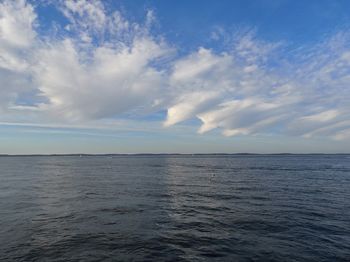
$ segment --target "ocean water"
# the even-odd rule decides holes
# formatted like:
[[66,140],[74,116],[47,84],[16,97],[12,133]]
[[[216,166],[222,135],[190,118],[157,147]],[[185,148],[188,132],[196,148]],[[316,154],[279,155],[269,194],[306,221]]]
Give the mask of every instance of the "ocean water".
[[0,261],[350,261],[350,155],[285,155],[177,156],[166,155],[162,156],[80,156],[0,157]]

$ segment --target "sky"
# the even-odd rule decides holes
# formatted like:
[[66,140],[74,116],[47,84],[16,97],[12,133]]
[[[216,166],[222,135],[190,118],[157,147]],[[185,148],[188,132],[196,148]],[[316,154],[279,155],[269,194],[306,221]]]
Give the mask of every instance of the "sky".
[[0,0],[0,154],[130,153],[350,153],[350,2],[338,0],[291,1],[287,0],[223,0],[219,1],[191,0],[166,1],[158,0],[132,1],[44,0],[40,1],[20,0]]

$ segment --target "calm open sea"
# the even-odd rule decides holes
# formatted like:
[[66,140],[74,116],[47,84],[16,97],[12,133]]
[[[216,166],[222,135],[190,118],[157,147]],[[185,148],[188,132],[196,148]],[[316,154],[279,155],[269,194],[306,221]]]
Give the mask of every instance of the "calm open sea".
[[350,261],[350,155],[287,155],[175,156],[165,155],[161,156],[94,156],[0,157],[0,261]]

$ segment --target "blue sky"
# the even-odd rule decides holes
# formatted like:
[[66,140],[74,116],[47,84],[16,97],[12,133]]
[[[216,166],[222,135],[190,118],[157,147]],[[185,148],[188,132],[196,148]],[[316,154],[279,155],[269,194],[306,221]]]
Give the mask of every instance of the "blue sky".
[[202,153],[219,152],[232,153],[241,152],[276,153],[281,152],[304,153],[308,152],[339,153],[350,152],[350,44],[349,19],[350,3],[346,1],[290,1],[284,0],[238,1],[86,1],[6,1],[0,1],[0,153],[21,154],[44,153]]

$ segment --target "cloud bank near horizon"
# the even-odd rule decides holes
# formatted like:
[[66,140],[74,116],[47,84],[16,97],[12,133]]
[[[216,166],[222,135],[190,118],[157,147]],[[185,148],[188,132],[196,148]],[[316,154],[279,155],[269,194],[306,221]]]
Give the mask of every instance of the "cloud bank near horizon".
[[226,40],[225,49],[219,51],[203,45],[186,54],[180,54],[181,46],[176,46],[152,29],[157,18],[151,10],[146,12],[143,23],[130,22],[119,10],[110,11],[99,1],[61,1],[54,4],[64,18],[64,23],[53,23],[50,33],[43,34],[36,7],[24,0],[10,1],[0,2],[0,121],[39,124],[61,123],[65,125],[94,122],[103,124],[105,120],[115,120],[142,116],[146,118],[160,112],[167,112],[163,120],[163,128],[169,133],[174,125],[194,119],[199,119],[198,133],[202,134],[217,129],[225,136],[267,134],[277,134],[308,137],[322,136],[339,140],[350,139],[350,58],[349,33],[342,31],[325,38],[323,42],[310,46],[301,46],[296,50],[290,50],[287,43],[272,43],[258,39],[252,30],[229,35],[223,28],[212,33],[212,39],[218,42]]

